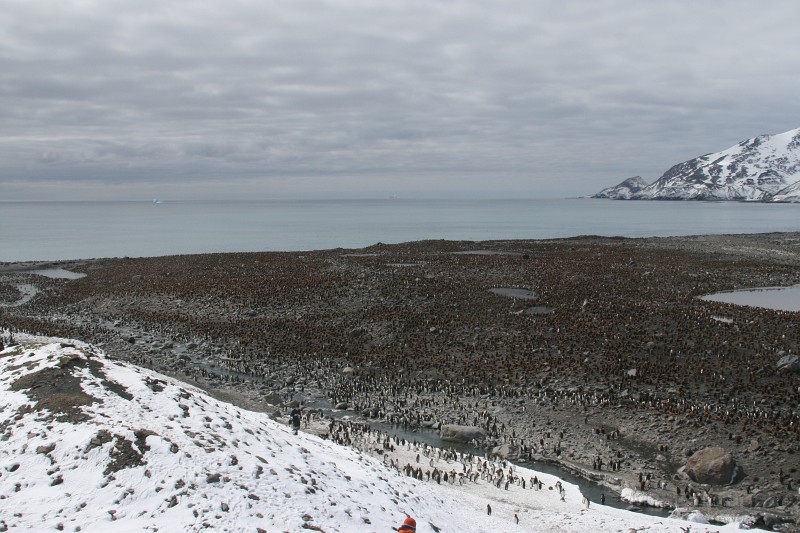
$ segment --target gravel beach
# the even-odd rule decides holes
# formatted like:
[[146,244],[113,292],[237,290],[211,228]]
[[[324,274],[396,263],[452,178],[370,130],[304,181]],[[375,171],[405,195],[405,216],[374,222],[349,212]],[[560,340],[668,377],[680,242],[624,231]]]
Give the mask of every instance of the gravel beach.
[[[122,359],[187,379],[225,400],[286,419],[287,407],[294,402],[330,413],[333,408],[412,428],[455,424],[480,427],[486,435],[483,443],[510,459],[555,462],[617,491],[636,489],[669,506],[701,508],[706,516],[758,515],[766,526],[790,531],[800,514],[800,361],[800,313],[720,303],[697,298],[710,293],[753,287],[791,286],[800,283],[800,233],[629,239],[586,236],[545,241],[427,241],[390,245],[378,244],[363,249],[102,259],[51,263],[0,263],[0,325],[13,330],[83,339]],[[695,452],[721,447],[729,462],[710,466],[707,479],[683,468]]]

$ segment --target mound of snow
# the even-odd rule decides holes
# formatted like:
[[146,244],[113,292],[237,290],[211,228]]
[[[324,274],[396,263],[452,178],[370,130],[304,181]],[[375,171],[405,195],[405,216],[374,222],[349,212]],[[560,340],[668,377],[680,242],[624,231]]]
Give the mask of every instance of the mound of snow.
[[665,508],[669,505],[652,497],[643,492],[630,488],[624,488],[621,492],[620,496],[622,500],[630,503],[646,505],[651,507],[660,508]]

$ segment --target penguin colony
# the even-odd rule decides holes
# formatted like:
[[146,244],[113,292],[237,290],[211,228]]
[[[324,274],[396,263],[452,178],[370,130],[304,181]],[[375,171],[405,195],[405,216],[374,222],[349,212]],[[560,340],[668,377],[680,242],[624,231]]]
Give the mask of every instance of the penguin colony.
[[11,303],[18,295],[15,283],[36,283],[41,292],[22,306],[0,308],[0,326],[14,330],[84,339],[137,364],[179,374],[223,388],[247,390],[283,403],[308,390],[323,390],[333,404],[410,427],[453,423],[483,427],[491,444],[508,444],[525,458],[550,457],[570,461],[589,470],[626,470],[642,479],[638,466],[647,464],[655,485],[667,487],[690,453],[706,444],[726,446],[747,472],[740,489],[750,495],[760,487],[780,496],[787,512],[797,512],[797,499],[784,487],[800,484],[800,474],[792,467],[800,450],[800,380],[797,373],[778,369],[775,362],[787,355],[800,354],[800,314],[699,300],[700,295],[746,287],[785,286],[800,283],[800,239],[795,233],[751,236],[653,239],[583,237],[563,240],[470,242],[432,241],[312,252],[219,254],[86,261],[72,267],[89,275],[68,281],[0,271],[0,300]]

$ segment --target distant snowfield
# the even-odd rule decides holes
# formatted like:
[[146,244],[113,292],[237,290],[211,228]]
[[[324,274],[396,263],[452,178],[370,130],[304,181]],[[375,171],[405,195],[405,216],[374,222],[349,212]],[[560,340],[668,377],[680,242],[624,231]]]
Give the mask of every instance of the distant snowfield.
[[[578,487],[564,483],[564,502],[553,487],[557,478],[521,468],[515,470],[526,478],[536,475],[546,483],[542,492],[513,485],[502,491],[485,482],[448,485],[413,480],[362,453],[304,433],[294,436],[289,428],[260,413],[247,411],[214,399],[194,387],[146,369],[111,360],[95,348],[76,341],[61,341],[14,335],[19,345],[0,351],[0,530],[109,532],[156,531],[382,531],[396,529],[408,514],[417,520],[417,532],[509,531],[574,532],[622,531],[675,532],[690,525],[692,533],[739,530],[737,521],[722,527],[649,516],[596,505],[584,509]],[[400,449],[400,457],[413,457],[413,451]]]

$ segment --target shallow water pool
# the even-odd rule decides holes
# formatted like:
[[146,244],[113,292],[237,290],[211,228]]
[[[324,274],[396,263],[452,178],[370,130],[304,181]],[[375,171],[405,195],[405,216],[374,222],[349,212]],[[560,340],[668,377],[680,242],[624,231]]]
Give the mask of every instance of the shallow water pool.
[[776,287],[758,288],[734,291],[716,293],[699,297],[704,300],[766,308],[775,310],[800,312],[800,284],[788,287]]
[[49,268],[47,269],[35,269],[26,271],[26,273],[39,275],[53,279],[79,279],[87,276],[83,273],[74,272],[59,268]]

